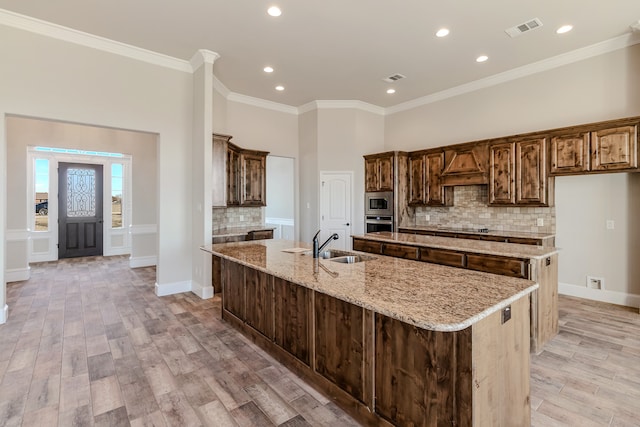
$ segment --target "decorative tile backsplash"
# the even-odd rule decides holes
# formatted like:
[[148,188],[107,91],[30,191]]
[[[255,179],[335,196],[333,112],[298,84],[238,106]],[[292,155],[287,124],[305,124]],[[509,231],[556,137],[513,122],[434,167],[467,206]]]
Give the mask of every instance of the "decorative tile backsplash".
[[[549,233],[555,233],[555,207],[488,207],[488,186],[484,185],[454,186],[454,206],[448,207],[415,207],[413,218],[417,226],[435,226],[471,228],[488,228],[492,230]],[[542,219],[544,225],[538,227],[537,223],[538,219]],[[429,214],[429,221],[425,218]]]
[[228,207],[226,208],[213,208],[213,228],[216,229],[226,227],[251,226],[264,224],[264,209],[261,207]]

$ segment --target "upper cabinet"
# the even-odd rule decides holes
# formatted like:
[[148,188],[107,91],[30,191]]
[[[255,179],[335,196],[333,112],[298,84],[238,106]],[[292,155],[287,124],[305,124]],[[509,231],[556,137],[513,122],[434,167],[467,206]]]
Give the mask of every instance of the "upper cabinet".
[[232,137],[228,135],[213,134],[213,180],[212,203],[214,207],[241,206],[266,206],[266,160],[267,152],[243,149],[229,142]]
[[598,173],[610,171],[632,171],[638,169],[638,125],[636,119],[636,123],[621,123],[592,130],[585,129],[575,132],[559,133],[551,138],[550,147],[550,175],[568,175],[590,173]]
[[445,159],[445,167],[442,173],[442,184],[447,186],[464,185],[487,184],[488,180],[487,166],[488,164],[488,143],[482,142],[478,142],[444,147]]
[[490,144],[489,149],[490,171],[489,184],[489,205],[520,205],[547,206],[552,202],[549,197],[548,176],[546,172],[546,137],[518,140],[508,140]]
[[444,187],[442,183],[442,172],[444,168],[444,152],[440,150],[434,151],[414,152],[409,155],[409,205],[416,206],[422,205],[441,206],[448,206],[452,205],[453,199],[453,188],[449,187]]
[[369,192],[384,191],[394,191],[394,152],[387,152],[385,153],[376,154],[364,156],[365,160],[365,191]]

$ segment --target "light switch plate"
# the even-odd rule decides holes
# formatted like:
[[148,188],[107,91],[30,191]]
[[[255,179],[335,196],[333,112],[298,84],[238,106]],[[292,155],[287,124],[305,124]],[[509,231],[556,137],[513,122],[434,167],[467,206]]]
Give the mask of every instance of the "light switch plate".
[[615,227],[615,221],[613,220],[607,220],[606,223],[606,228],[610,230],[613,230]]

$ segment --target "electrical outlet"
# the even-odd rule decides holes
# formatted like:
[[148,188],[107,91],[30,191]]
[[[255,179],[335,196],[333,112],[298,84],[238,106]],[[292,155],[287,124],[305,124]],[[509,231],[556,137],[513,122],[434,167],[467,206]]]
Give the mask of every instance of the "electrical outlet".
[[606,228],[610,230],[613,230],[615,227],[615,221],[613,220],[607,220],[606,223]]
[[587,276],[587,288],[592,289],[596,289],[600,290],[604,289],[604,278],[600,277],[591,276]]
[[544,226],[544,218],[537,218],[537,226],[539,227]]
[[244,215],[240,215],[240,222],[243,222],[244,220]]
[[426,221],[430,221],[430,214],[425,214],[425,219]]

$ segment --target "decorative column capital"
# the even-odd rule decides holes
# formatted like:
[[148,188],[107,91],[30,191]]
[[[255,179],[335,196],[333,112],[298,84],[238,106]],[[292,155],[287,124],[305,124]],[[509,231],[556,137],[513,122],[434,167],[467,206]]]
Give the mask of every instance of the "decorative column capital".
[[199,68],[204,64],[213,64],[221,56],[217,53],[209,50],[203,49],[199,49],[193,56],[190,61],[191,66],[193,71],[197,70]]

